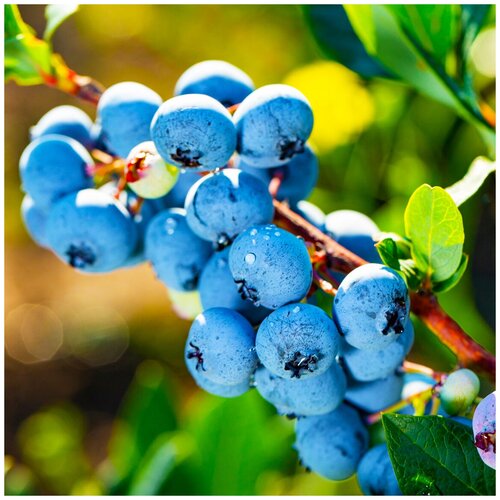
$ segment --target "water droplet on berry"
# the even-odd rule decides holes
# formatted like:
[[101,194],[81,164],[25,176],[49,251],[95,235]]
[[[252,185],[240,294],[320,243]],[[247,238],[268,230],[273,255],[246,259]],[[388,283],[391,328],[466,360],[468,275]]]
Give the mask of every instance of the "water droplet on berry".
[[291,311],[294,313],[298,313],[300,311],[300,307],[298,306],[297,306]]
[[166,221],[165,225],[168,236],[169,235],[175,234],[174,233],[177,226],[177,221],[173,218],[168,218]]
[[267,235],[264,235],[263,239],[267,241],[271,238]]
[[252,244],[255,245],[256,245],[256,240],[254,239],[252,239]]
[[273,234],[278,237],[281,236],[281,233],[277,231]]
[[251,265],[255,262],[256,258],[255,254],[251,253],[248,253],[245,257],[245,262],[250,265]]
[[257,230],[256,229],[252,229],[250,233],[251,236],[255,236],[257,234]]

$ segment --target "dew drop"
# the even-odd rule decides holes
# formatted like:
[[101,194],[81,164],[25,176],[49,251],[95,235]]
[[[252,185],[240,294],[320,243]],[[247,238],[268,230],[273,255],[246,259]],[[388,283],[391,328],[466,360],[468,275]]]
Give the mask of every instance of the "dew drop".
[[267,241],[271,238],[267,235],[264,235],[263,238],[263,239]]
[[250,232],[251,237],[252,236],[255,236],[257,234],[257,230],[256,229],[252,229]]
[[255,254],[251,253],[248,253],[245,257],[245,262],[250,265],[251,265],[255,262],[256,258]]
[[252,239],[252,244],[255,245],[256,245],[256,240],[254,239]]
[[177,221],[173,218],[168,218],[166,221],[165,225],[168,236],[169,235],[175,234],[174,233],[177,226]]
[[297,306],[291,311],[294,313],[298,313],[300,311],[300,307],[298,306]]
[[277,231],[273,234],[278,237],[281,236],[281,233]]

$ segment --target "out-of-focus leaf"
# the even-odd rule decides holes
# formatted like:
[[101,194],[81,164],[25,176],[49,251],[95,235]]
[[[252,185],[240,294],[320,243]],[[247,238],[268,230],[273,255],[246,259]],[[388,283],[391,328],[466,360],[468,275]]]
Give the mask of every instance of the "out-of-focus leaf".
[[425,184],[415,191],[408,202],[404,215],[406,236],[412,241],[412,255],[418,268],[422,274],[428,277],[434,282],[447,280],[456,272],[461,260],[464,238],[464,231],[462,217],[456,205],[451,197],[443,188],[430,186]]
[[162,493],[162,489],[177,465],[182,461],[193,451],[193,445],[192,440],[189,435],[178,433],[166,433],[159,436],[150,447],[138,466],[133,476],[128,492],[129,495],[158,495]]
[[438,416],[414,416],[394,414],[383,414],[383,420],[389,453],[400,487],[404,495],[493,495],[495,491],[495,471],[484,464],[480,458],[474,445],[472,431],[468,427],[449,419]]
[[444,281],[438,282],[432,284],[432,288],[433,292],[438,293],[442,293],[448,291],[454,287],[459,282],[463,275],[467,267],[468,262],[469,258],[467,254],[463,254],[459,266],[455,272],[451,277]]
[[464,61],[468,58],[472,44],[482,27],[487,18],[488,14],[491,10],[492,4],[470,4],[466,5],[461,5],[461,23],[462,27],[461,40],[461,54]]
[[236,399],[225,399],[206,396],[205,405],[196,405],[196,414],[190,426],[198,446],[199,466],[197,480],[202,486],[202,490],[205,494],[218,495],[251,495],[256,493],[256,483],[260,475],[275,467],[281,470],[287,458],[291,458],[292,425],[274,413],[273,409],[260,396],[254,389]]
[[45,15],[47,22],[43,37],[45,41],[50,41],[55,32],[64,21],[78,10],[78,4],[53,4],[47,6],[45,10]]
[[458,207],[476,193],[490,174],[496,170],[496,162],[490,160],[484,157],[479,157],[474,160],[465,176],[460,180],[446,189],[447,192],[453,199]]
[[342,5],[304,5],[306,18],[317,41],[328,56],[341,63],[364,77],[382,76],[389,77],[390,73],[375,59],[368,54],[365,48],[353,29]]
[[155,440],[164,433],[175,430],[177,426],[177,418],[173,404],[174,400],[166,374],[163,368],[157,361],[146,361],[139,366],[124,401],[120,414],[120,418],[116,424],[110,444],[110,458],[120,477],[128,477],[133,473],[144,456]]

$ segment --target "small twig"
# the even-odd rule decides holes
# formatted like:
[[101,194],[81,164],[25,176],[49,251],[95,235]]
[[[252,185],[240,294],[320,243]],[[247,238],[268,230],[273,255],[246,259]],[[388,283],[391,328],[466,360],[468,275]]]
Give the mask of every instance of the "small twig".
[[269,184],[269,192],[274,199],[276,199],[279,189],[282,183],[284,178],[284,174],[282,170],[277,170],[274,174]]
[[414,373],[426,375],[432,378],[438,382],[441,382],[446,375],[444,372],[436,371],[429,367],[406,360],[402,364],[402,371],[406,373]]
[[321,277],[317,270],[313,268],[313,279],[316,284],[321,290],[329,295],[334,296],[336,295],[337,291],[330,282]]

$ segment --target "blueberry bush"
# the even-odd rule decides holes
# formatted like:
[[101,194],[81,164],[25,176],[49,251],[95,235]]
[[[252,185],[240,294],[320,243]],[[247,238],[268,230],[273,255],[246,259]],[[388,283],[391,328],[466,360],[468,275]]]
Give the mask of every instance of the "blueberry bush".
[[[155,342],[137,341],[125,377],[110,378],[100,397],[118,397],[111,423],[100,438],[88,441],[90,416],[82,414],[78,391],[47,406],[36,405],[17,427],[16,446],[9,445],[6,460],[6,491],[10,494],[289,494],[442,495],[495,493],[495,359],[490,340],[474,332],[479,314],[470,296],[459,295],[461,303],[449,309],[450,296],[481,270],[467,240],[476,214],[465,211],[478,196],[491,196],[495,154],[494,78],[484,68],[485,36],[495,23],[493,5],[310,5],[299,8],[275,7],[286,16],[296,15],[320,61],[294,69],[282,82],[255,79],[237,66],[209,54],[177,73],[173,93],[153,90],[141,77],[152,70],[142,64],[107,86],[78,73],[78,60],[70,66],[55,49],[54,35],[78,7],[59,4],[45,8],[46,24],[42,38],[23,20],[18,6],[5,5],[5,78],[21,86],[46,85],[70,95],[74,103],[55,105],[33,123],[17,165],[23,198],[16,205],[28,234],[53,259],[51,266],[68,268],[91,295],[113,275],[145,268],[153,272],[180,318],[141,326],[158,332]],[[80,361],[94,360],[99,378],[110,374],[99,367],[119,362],[128,346],[118,346],[111,316],[104,311],[80,333]],[[27,351],[43,360],[38,344],[25,343],[36,330],[43,346],[65,329],[48,304],[21,309],[16,320]],[[418,123],[440,122],[441,114],[452,118],[438,142],[428,145]],[[479,312],[491,301],[480,279],[475,298]],[[404,122],[410,108],[426,109],[409,130]],[[140,304],[141,284],[127,278],[124,285]],[[102,439],[106,444],[94,458],[88,444]],[[175,24],[175,7],[160,6]],[[448,161],[461,167],[438,175]],[[346,204],[352,190],[362,203]],[[177,327],[182,334],[174,341],[167,336]],[[94,119],[78,106],[77,98],[92,112]],[[16,352],[9,339],[6,345],[9,356]],[[375,105],[371,93],[384,96]],[[400,156],[387,161],[396,148]],[[463,126],[469,135],[457,137]],[[8,315],[7,328],[17,317]]]

